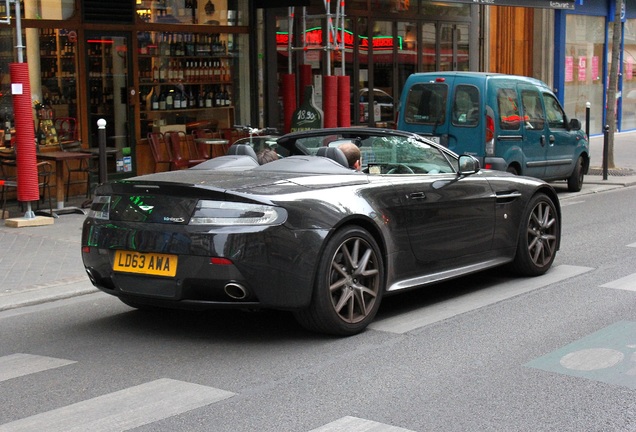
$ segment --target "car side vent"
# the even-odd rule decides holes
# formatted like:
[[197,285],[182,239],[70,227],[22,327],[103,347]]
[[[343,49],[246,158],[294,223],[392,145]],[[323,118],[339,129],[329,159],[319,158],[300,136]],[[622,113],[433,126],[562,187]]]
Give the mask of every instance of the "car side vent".
[[130,24],[134,23],[135,4],[134,0],[83,0],[83,11],[84,21],[88,23],[107,23]]

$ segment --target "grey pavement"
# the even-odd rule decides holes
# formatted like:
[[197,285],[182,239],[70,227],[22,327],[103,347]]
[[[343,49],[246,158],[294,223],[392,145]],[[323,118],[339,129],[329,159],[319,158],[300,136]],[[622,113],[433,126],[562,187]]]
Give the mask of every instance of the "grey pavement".
[[[15,228],[0,223],[0,300],[0,311],[98,292],[91,284],[84,270],[81,259],[81,229],[85,216],[78,214],[59,215],[52,225]],[[617,188],[636,185],[636,132],[616,133],[614,149],[615,168],[608,171],[607,180],[603,180],[602,173],[603,136],[593,136],[591,140],[591,175],[586,176],[582,192],[568,194],[565,182],[555,182],[560,198],[564,200],[590,193],[597,193]],[[11,217],[19,217],[23,215],[15,202],[11,209]],[[78,203],[70,202],[76,205],[83,201],[80,196]]]

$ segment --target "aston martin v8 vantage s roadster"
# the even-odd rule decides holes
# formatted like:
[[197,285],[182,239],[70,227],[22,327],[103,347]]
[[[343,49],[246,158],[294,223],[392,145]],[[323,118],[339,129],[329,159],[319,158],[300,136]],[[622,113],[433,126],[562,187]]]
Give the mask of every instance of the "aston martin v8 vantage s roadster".
[[[338,335],[355,335],[373,321],[383,296],[503,265],[524,276],[542,275],[551,267],[560,244],[561,210],[555,190],[545,182],[502,172],[482,170],[471,155],[458,155],[416,134],[393,130],[369,128],[340,128],[296,132],[279,137],[275,144],[289,156],[258,166],[253,149],[236,146],[226,155],[209,160],[187,170],[155,173],[99,185],[82,229],[82,259],[89,277],[96,287],[134,308],[223,308],[291,310],[301,325],[313,331]],[[352,163],[346,156],[353,143],[359,152]]]

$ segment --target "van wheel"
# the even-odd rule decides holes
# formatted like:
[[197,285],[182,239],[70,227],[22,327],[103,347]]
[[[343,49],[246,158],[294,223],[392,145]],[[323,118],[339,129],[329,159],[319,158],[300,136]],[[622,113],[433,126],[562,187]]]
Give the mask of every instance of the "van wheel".
[[584,179],[583,163],[583,157],[579,157],[572,172],[571,176],[567,179],[568,185],[568,192],[579,192],[582,188],[583,183]]
[[508,166],[506,170],[506,172],[516,175],[519,175],[519,173],[515,166]]

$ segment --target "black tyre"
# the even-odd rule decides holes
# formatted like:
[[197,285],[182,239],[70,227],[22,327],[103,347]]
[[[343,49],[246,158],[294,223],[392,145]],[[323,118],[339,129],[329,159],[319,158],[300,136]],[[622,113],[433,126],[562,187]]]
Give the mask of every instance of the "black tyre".
[[506,172],[510,173],[514,175],[519,175],[519,173],[516,167],[512,166],[508,166],[506,170]]
[[545,273],[550,267],[555,259],[560,237],[560,227],[559,216],[553,202],[547,195],[539,193],[530,200],[524,214],[520,227],[516,255],[512,265],[513,270],[522,275],[531,276],[537,276]]
[[366,230],[358,227],[350,226],[342,229],[334,234],[327,244],[318,266],[311,303],[307,309],[295,312],[296,319],[304,327],[312,331],[343,336],[354,335],[365,329],[375,316],[379,307],[384,289],[384,272],[382,256],[376,242]]
[[583,166],[584,164],[583,157],[579,157],[572,172],[570,176],[567,180],[568,186],[568,192],[578,192],[582,189],[584,178],[584,171]]

